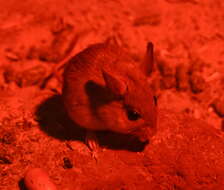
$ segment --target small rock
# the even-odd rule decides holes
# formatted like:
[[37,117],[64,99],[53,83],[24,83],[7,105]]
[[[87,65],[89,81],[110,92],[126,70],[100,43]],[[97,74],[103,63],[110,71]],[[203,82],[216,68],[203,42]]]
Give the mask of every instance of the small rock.
[[162,78],[160,82],[160,87],[163,89],[170,89],[176,86],[176,81],[174,77],[172,76],[166,76]]
[[10,116],[6,116],[8,117],[3,117],[1,120],[1,125],[3,126],[7,126],[11,125],[11,122],[12,120]]
[[57,189],[55,185],[53,183],[48,175],[43,169],[39,168],[31,168],[25,173],[24,182],[27,189],[28,190],[55,190]]
[[161,23],[161,18],[159,14],[155,14],[153,15],[146,16],[140,17],[135,19],[133,25],[136,26],[146,25],[157,26]]
[[200,73],[197,72],[193,73],[190,77],[190,83],[191,89],[193,93],[199,93],[203,91],[204,91],[204,90],[206,87],[206,83],[202,76],[201,77]]
[[38,56],[40,61],[47,62],[55,62],[53,61],[57,60],[57,55],[52,55],[54,54],[50,52],[54,51],[50,48],[52,47],[48,47],[46,48],[41,48],[39,51],[39,56]]
[[29,129],[33,126],[31,122],[24,119],[25,120],[19,121],[18,120],[15,124],[15,125],[17,128],[21,128],[25,130]]
[[69,158],[65,157],[63,159],[63,168],[65,169],[69,169],[73,168],[73,165]]
[[224,117],[224,98],[220,98],[222,99],[215,99],[213,103],[212,104],[214,110],[220,117]]
[[191,59],[190,62],[189,70],[189,74],[192,74],[198,72],[203,72],[204,67],[205,65],[204,61],[203,61],[199,58],[197,56],[193,56],[189,59]]
[[60,17],[61,18],[55,18],[52,25],[51,26],[51,31],[53,34],[57,34],[61,32],[66,28],[68,24],[66,23],[65,23],[64,19]]
[[10,68],[6,68],[3,73],[3,76],[5,83],[9,83],[14,81],[15,79],[16,72],[15,74],[15,72],[12,68],[8,67]]
[[158,77],[153,77],[155,78],[151,78],[153,79],[151,80],[152,79],[148,80],[151,88],[152,88],[153,92],[155,92],[156,95],[159,91],[160,89],[160,81]]
[[1,142],[5,144],[13,144],[11,143],[15,142],[16,138],[15,140],[15,136],[14,133],[6,132],[4,135],[3,133],[1,137],[0,135],[0,142]]
[[5,83],[10,84],[8,83],[15,82],[19,87],[30,86],[40,84],[44,80],[47,75],[47,69],[43,65],[37,64],[32,67],[21,71],[22,70],[17,70],[11,67],[5,68],[4,73],[3,71],[3,76]]
[[157,64],[160,72],[163,77],[166,76],[175,76],[176,70],[175,66],[170,63],[169,61],[161,59],[162,60],[157,60]]
[[39,51],[37,47],[33,46],[31,46],[28,51],[26,57],[28,59],[37,59],[39,55],[38,56],[39,52]]
[[36,85],[41,83],[46,75],[46,70],[43,66],[39,65],[33,67],[23,71],[21,73],[17,74],[16,79],[15,79],[18,86],[20,87]]
[[1,156],[0,154],[0,164],[12,164],[12,158],[11,160],[10,156],[2,154]]
[[194,118],[199,119],[201,118],[201,114],[199,110],[197,109],[195,109],[193,113]]
[[6,55],[5,53],[6,58],[7,58],[11,61],[19,61],[21,59],[19,55],[17,55],[19,54],[10,49],[6,49]]
[[175,79],[176,70],[175,65],[172,65],[170,61],[167,58],[167,60],[163,58],[162,59],[158,58],[156,61],[161,75],[162,76],[161,81],[161,88],[169,89],[175,87],[176,85],[176,77]]
[[60,32],[55,34],[54,39],[49,47],[44,48],[40,50],[39,54],[39,58],[41,61],[52,62],[59,62],[69,54],[74,47],[78,39],[78,36],[74,30],[73,26],[69,25],[67,25],[67,27]]
[[50,78],[47,82],[46,80],[46,83],[42,85],[42,89],[44,86],[44,88],[49,89],[54,92],[59,93],[61,93],[62,86],[61,88],[62,82],[61,82],[55,77]]
[[189,85],[188,80],[189,82],[188,67],[186,65],[182,64],[181,63],[178,67],[177,65],[176,72],[176,79],[177,85],[176,87],[178,90],[185,91],[189,88]]
[[212,82],[218,80],[222,79],[221,78],[221,73],[217,72],[212,73],[210,76],[209,75],[206,79],[206,82]]
[[224,131],[224,119],[222,119],[221,124],[221,130]]

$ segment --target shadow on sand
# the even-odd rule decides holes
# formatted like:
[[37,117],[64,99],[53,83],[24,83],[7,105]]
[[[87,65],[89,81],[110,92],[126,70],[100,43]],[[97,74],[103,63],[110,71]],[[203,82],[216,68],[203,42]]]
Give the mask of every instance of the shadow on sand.
[[[49,135],[59,139],[63,141],[64,140],[77,140],[85,142],[86,130],[77,125],[70,120],[64,109],[61,96],[59,95],[54,95],[46,100],[41,104],[38,107],[36,111],[36,116],[40,125],[41,129]],[[133,136],[115,133],[106,131],[96,132],[99,141],[99,145],[105,147],[109,149],[117,149],[121,150],[122,149],[131,151],[135,152],[142,151],[148,142],[143,143]]]

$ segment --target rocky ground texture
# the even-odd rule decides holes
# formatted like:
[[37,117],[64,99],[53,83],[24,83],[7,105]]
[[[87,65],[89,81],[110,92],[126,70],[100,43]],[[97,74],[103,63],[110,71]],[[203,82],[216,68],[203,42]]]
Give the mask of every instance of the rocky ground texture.
[[[224,97],[223,93],[224,85],[224,33],[224,2],[220,0],[120,0],[107,1],[91,0],[80,1],[70,0],[26,0],[22,1],[10,0],[6,1],[0,0],[0,190],[25,190],[23,179],[25,173],[29,168],[38,167],[45,169],[58,188],[62,190],[169,190],[222,190],[224,183],[224,119]],[[114,36],[119,45],[127,49],[137,61],[142,59],[148,41],[152,41],[155,47],[155,69],[150,79],[152,87],[158,98],[159,116],[158,132],[146,146],[111,133],[98,133],[102,149],[97,160],[93,159],[89,150],[84,143],[85,132],[80,129],[74,129],[71,122],[63,110],[60,96],[62,84],[61,74],[64,69],[57,69],[60,64],[92,43],[104,41]]]

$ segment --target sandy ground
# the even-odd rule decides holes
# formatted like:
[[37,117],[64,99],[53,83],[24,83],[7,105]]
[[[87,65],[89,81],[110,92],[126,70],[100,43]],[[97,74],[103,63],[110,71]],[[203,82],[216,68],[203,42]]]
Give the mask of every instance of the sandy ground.
[[[23,182],[24,172],[33,167],[41,167],[48,171],[49,175],[60,190],[139,190],[143,189],[156,190],[179,190],[204,189],[219,190],[223,189],[224,169],[224,143],[222,131],[224,127],[223,117],[224,113],[223,79],[224,65],[224,10],[224,2],[220,0],[119,0],[107,1],[87,0],[83,1],[67,0],[26,0],[19,2],[14,0],[0,1],[0,189],[4,190],[25,189]],[[158,98],[159,110],[169,109],[173,111],[160,111],[159,116],[159,123],[158,132],[148,145],[144,145],[131,141],[127,138],[110,133],[98,133],[102,149],[96,162],[84,142],[85,131],[81,129],[74,129],[71,122],[63,110],[60,95],[62,85],[61,70],[56,72],[55,68],[70,57],[82,50],[90,44],[104,41],[112,36],[115,37],[119,45],[127,49],[136,60],[141,60],[144,55],[147,42],[152,41],[155,47],[155,69],[150,79],[152,87]]]

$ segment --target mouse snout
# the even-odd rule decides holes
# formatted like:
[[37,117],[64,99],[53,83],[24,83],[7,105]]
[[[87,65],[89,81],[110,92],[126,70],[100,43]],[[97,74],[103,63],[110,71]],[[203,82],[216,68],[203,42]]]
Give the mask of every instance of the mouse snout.
[[145,142],[148,141],[151,137],[155,135],[156,131],[156,128],[152,128],[148,126],[147,126],[145,127],[144,127],[138,130],[137,130],[132,134],[135,135],[141,142]]

